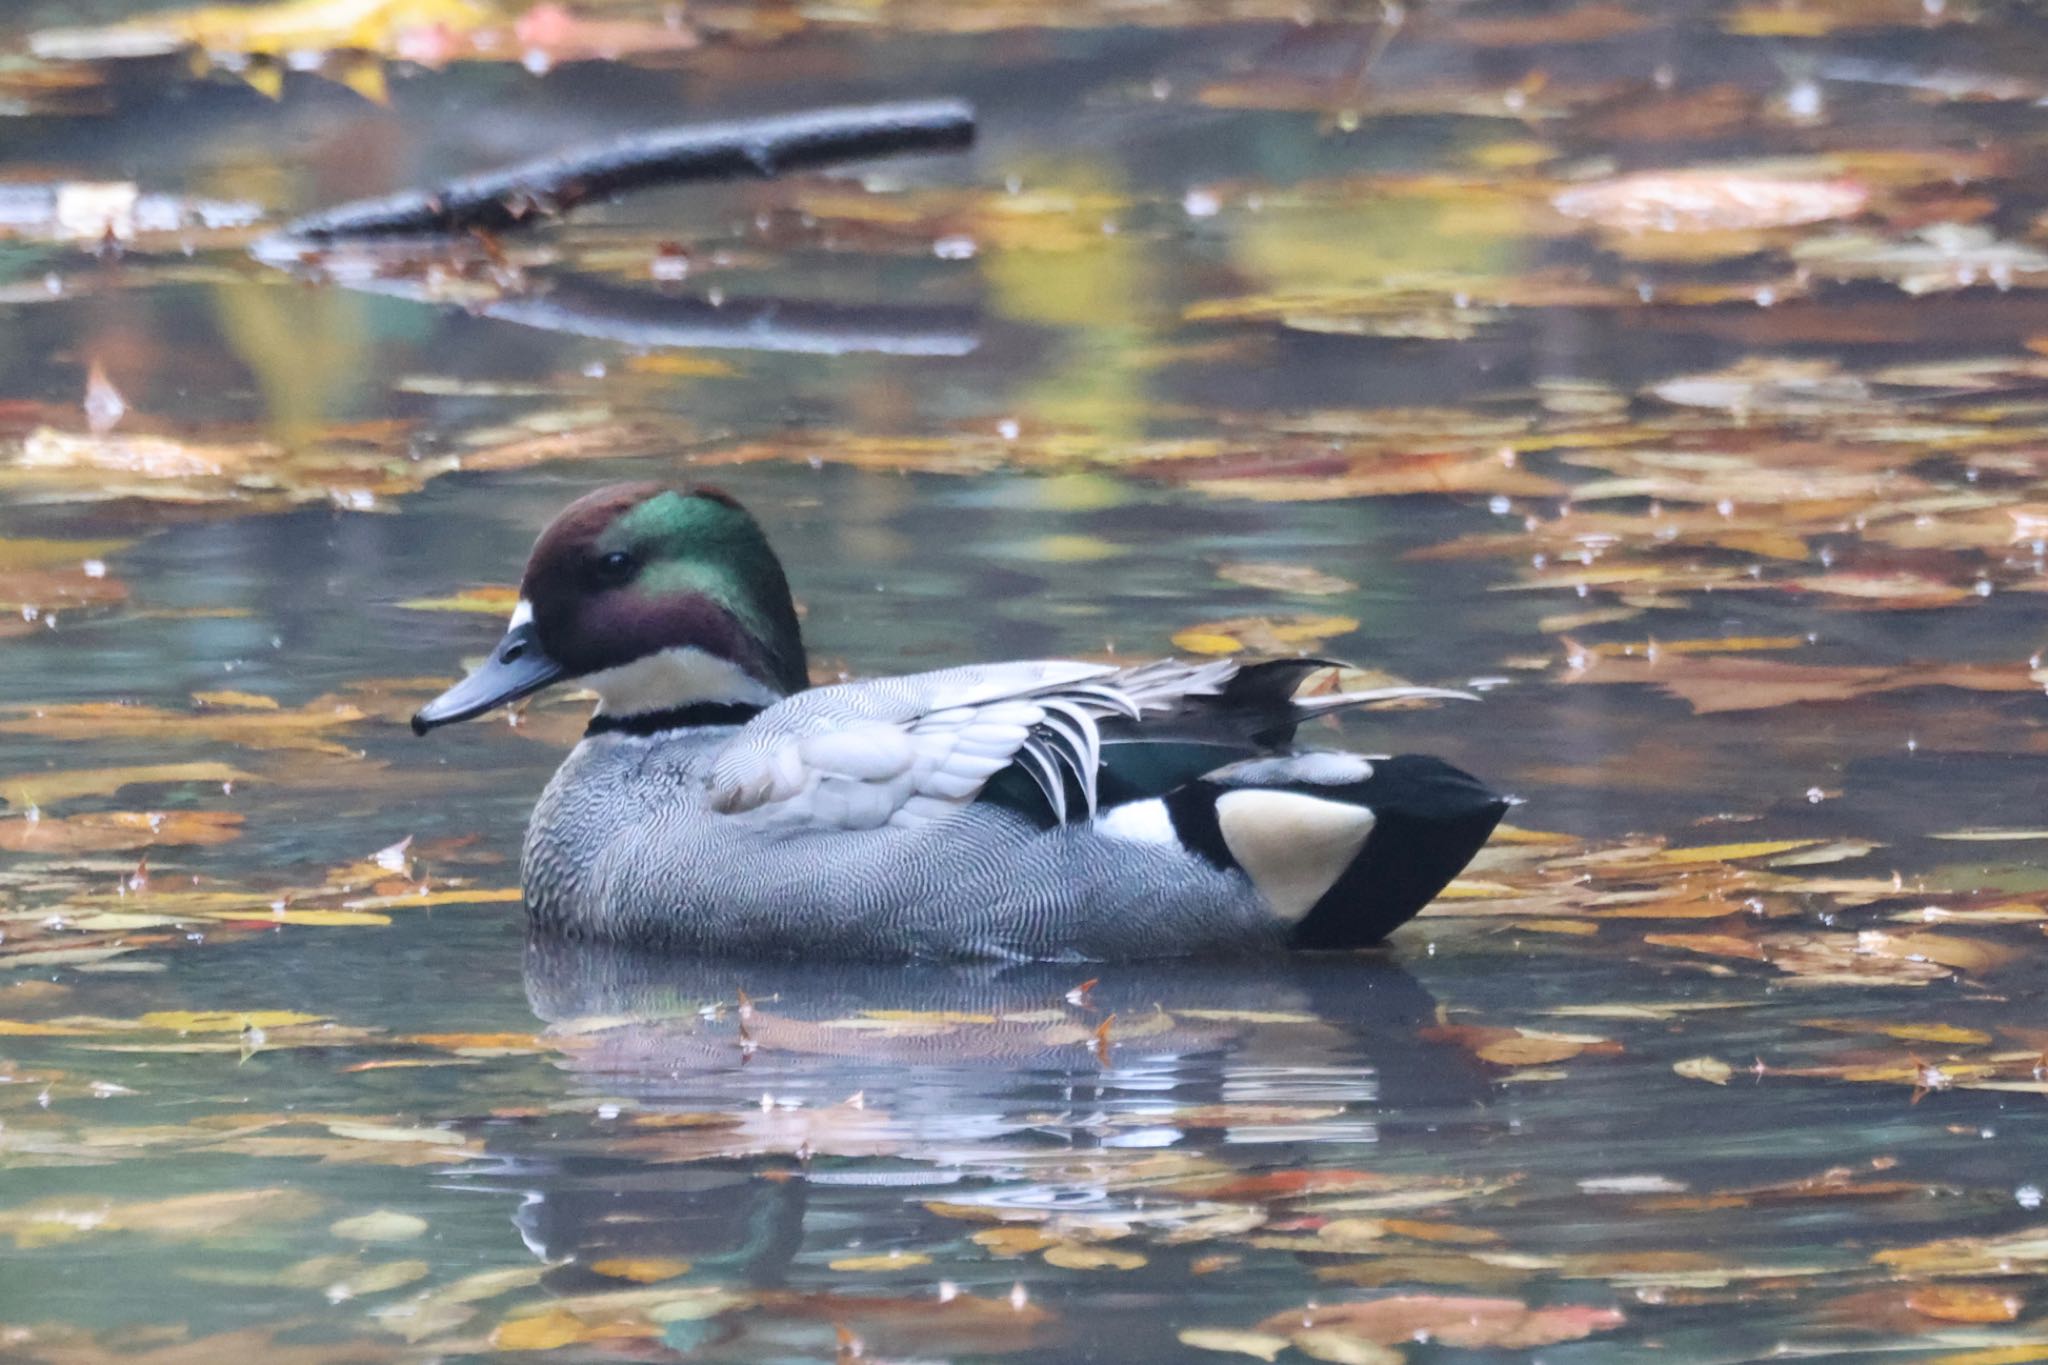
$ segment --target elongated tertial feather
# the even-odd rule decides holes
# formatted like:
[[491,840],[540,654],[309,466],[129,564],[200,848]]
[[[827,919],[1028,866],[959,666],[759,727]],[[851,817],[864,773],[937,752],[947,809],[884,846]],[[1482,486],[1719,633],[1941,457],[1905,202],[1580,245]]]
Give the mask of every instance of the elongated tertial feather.
[[1033,780],[1047,800],[1056,824],[1066,824],[1067,816],[1064,778],[1057,763],[1045,751],[1043,743],[1034,734],[1017,751],[1015,761]]
[[1352,706],[1399,700],[1435,699],[1476,701],[1480,699],[1475,693],[1460,690],[1414,686],[1388,687],[1293,698],[1292,705],[1301,711],[1315,713]]

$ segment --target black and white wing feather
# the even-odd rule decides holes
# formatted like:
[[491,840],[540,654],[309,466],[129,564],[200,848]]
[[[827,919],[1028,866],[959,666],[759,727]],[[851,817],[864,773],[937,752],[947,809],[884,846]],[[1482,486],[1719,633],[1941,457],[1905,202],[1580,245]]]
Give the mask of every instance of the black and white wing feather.
[[[784,818],[841,829],[914,826],[946,818],[977,799],[996,775],[1013,766],[1031,780],[1055,823],[1095,815],[1100,795],[1105,724],[1121,736],[1143,736],[1147,719],[1163,720],[1225,705],[1242,670],[1234,659],[1194,664],[1164,661],[1129,669],[1071,661],[1041,661],[973,666],[813,689],[780,702],[750,722],[715,759],[708,788],[713,809],[730,814],[760,810]],[[1462,695],[1405,687],[1343,696],[1346,704],[1404,696]]]

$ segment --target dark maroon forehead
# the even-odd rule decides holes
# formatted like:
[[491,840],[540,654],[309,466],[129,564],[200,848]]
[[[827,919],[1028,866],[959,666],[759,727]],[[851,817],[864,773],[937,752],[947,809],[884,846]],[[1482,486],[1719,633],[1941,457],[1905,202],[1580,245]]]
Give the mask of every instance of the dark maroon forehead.
[[663,485],[649,481],[613,485],[593,491],[569,505],[551,521],[538,538],[530,554],[522,582],[522,593],[531,599],[536,589],[546,590],[552,580],[581,562],[615,519],[626,510],[663,491]]
[[522,581],[522,594],[532,600],[537,592],[562,591],[574,580],[575,571],[592,557],[594,547],[617,518],[642,503],[667,492],[708,499],[739,509],[739,502],[721,489],[706,485],[674,486],[652,480],[611,485],[594,491],[573,502],[553,519],[539,536],[529,556]]

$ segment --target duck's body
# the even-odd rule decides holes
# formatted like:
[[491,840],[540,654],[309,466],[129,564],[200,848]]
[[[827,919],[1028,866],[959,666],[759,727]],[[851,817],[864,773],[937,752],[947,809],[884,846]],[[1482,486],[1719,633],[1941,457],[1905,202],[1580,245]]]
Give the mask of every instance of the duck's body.
[[[1507,804],[1469,776],[1429,757],[1376,758],[1292,748],[1294,727],[1314,714],[1427,689],[1295,697],[1295,689],[1321,662],[1158,664],[1127,670],[1066,660],[995,664],[806,690],[787,589],[753,522],[724,496],[635,485],[596,493],[565,512],[537,544],[512,629],[490,662],[421,713],[419,729],[472,715],[565,676],[581,676],[601,694],[598,715],[534,809],[522,868],[529,914],[542,931],[693,951],[872,958],[1120,959],[1377,942],[1421,908],[1482,845]],[[681,549],[710,540],[754,560],[751,576],[724,578]],[[666,578],[660,594],[617,595]]]
[[585,738],[556,772],[530,822],[522,863],[528,908],[537,928],[691,951],[858,958],[1128,958],[1281,944],[1286,931],[1245,882],[1174,846],[1113,841],[1086,823],[1047,828],[1002,805],[972,802],[944,823],[849,830],[787,819],[772,809],[721,815],[706,802],[707,783],[719,754],[740,732],[729,726],[646,737],[614,733]]

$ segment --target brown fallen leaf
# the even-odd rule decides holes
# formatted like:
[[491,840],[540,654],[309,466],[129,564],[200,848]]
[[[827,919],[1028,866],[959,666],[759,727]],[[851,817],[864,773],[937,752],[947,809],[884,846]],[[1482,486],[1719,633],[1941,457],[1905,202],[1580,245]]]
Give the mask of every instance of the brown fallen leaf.
[[239,837],[244,816],[232,812],[179,810],[164,812],[97,812],[64,818],[48,817],[0,820],[0,850],[29,854],[69,854],[140,849],[160,845],[168,846],[219,845]]
[[1999,1323],[2016,1321],[2027,1302],[2019,1293],[1976,1285],[1929,1285],[1914,1289],[1906,1295],[1905,1303],[1914,1313],[1946,1322],[1975,1323]]
[[1620,1311],[1584,1306],[1531,1307],[1517,1300],[1425,1295],[1404,1295],[1338,1304],[1306,1307],[1276,1314],[1257,1324],[1257,1331],[1287,1334],[1330,1327],[1378,1344],[1391,1345],[1422,1339],[1461,1349],[1525,1349],[1571,1341],[1620,1326],[1626,1319]]
[[24,772],[0,776],[0,800],[24,810],[45,808],[84,796],[111,795],[131,786],[163,786],[198,782],[218,786],[253,780],[253,775],[221,762],[200,761],[196,762],[122,767]]
[[252,1225],[299,1222],[317,1212],[321,1205],[316,1197],[291,1187],[241,1189],[179,1196],[158,1200],[121,1202],[91,1195],[46,1197],[0,1211],[0,1237],[9,1238],[18,1249],[30,1249],[116,1233],[130,1233],[173,1241],[202,1240]]
[[1946,687],[1989,692],[2034,692],[2042,686],[2025,667],[1976,664],[1928,664],[1893,667],[1850,665],[1807,665],[1745,657],[1700,656],[1684,659],[1655,659],[1582,656],[1562,676],[1570,684],[1650,684],[1689,703],[1697,715],[1764,709],[1800,703],[1849,701],[1880,692],[1923,687]]
[[118,739],[163,740],[227,744],[263,750],[297,750],[350,758],[355,752],[327,736],[364,720],[367,714],[351,704],[324,697],[299,708],[174,711],[159,707],[103,702],[21,705],[0,708],[0,732],[76,741]]

